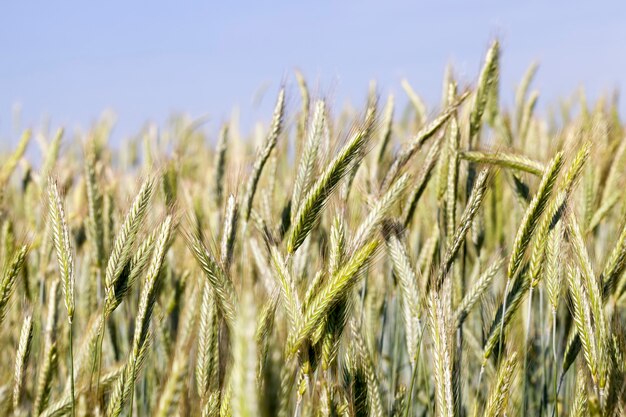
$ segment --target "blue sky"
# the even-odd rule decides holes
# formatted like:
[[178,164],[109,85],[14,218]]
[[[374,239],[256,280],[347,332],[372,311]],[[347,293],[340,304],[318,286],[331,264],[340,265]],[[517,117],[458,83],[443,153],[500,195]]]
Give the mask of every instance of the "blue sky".
[[[515,84],[533,60],[541,62],[535,85],[540,91],[543,106],[583,85],[591,98],[616,87],[624,91],[626,80],[626,3],[618,1],[598,2],[552,1],[548,2],[458,1],[424,2],[366,1],[305,2],[251,1],[194,2],[178,1],[109,1],[3,2],[0,8],[0,146],[16,142],[12,113],[17,102],[21,106],[22,126],[36,125],[47,116],[52,126],[87,127],[106,109],[112,109],[117,116],[116,141],[136,132],[149,120],[161,123],[173,112],[187,112],[193,117],[210,116],[205,129],[214,130],[228,118],[234,106],[239,106],[244,127],[270,116],[272,102],[281,82],[287,82],[292,109],[297,105],[297,92],[292,70],[301,68],[316,94],[326,96],[336,109],[348,100],[357,105],[363,102],[370,79],[377,79],[382,96],[392,91],[403,100],[399,81],[405,77],[429,104],[438,103],[444,66],[451,61],[461,81],[474,82],[489,41],[497,36],[503,44],[502,69],[503,100],[510,102]],[[260,104],[253,99],[262,96]]]

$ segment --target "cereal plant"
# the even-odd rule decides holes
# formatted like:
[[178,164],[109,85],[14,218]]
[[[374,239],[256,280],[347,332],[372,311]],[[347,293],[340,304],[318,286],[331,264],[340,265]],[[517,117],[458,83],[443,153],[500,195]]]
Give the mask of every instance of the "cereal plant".
[[407,81],[402,82],[409,108],[398,110],[394,96],[380,98],[374,86],[365,96],[362,110],[331,111],[325,98],[312,95],[302,74],[295,75],[297,86],[279,89],[270,123],[246,136],[235,120],[213,129],[182,116],[159,129],[149,128],[120,143],[110,143],[112,124],[106,117],[84,132],[32,126],[0,160],[0,414],[10,416],[279,416],[286,417],[527,416],[621,416],[626,414],[626,340],[623,328],[626,315],[626,139],[614,96],[589,104],[582,93],[541,114],[535,107],[540,93],[530,90],[536,67],[532,65],[516,90],[512,109],[500,103],[499,45],[494,41],[475,80],[463,86],[447,71],[440,103],[426,104]]

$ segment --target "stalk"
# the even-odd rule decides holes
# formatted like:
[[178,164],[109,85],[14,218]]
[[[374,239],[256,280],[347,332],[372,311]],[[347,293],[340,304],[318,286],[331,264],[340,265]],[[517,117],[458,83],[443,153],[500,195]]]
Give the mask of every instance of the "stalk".
[[71,413],[72,417],[75,417],[75,391],[74,368],[73,345],[73,323],[70,319],[69,326],[69,345],[70,367],[70,371],[71,377],[70,381],[71,383],[70,387],[71,391]]

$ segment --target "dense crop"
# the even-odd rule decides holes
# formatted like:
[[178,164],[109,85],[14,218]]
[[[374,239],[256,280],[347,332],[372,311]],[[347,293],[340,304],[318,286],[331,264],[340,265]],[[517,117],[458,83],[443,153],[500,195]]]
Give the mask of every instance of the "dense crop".
[[324,100],[311,98],[304,79],[298,74],[301,107],[286,105],[296,100],[280,90],[270,127],[242,138],[235,120],[225,124],[216,139],[204,134],[197,123],[181,118],[162,130],[150,129],[118,146],[108,145],[111,125],[103,120],[85,134],[28,130],[0,167],[0,377],[0,414],[22,416],[101,415],[296,416],[617,416],[626,414],[626,340],[622,329],[626,310],[626,140],[614,101],[601,100],[591,109],[582,95],[578,106],[564,101],[560,112],[540,119],[534,112],[538,94],[529,91],[535,67],[521,80],[511,112],[499,103],[499,46],[493,43],[475,87],[461,88],[448,71],[439,110],[429,110],[407,82],[402,83],[411,103],[402,117],[397,117],[392,96],[382,105],[372,87],[362,113],[347,110],[333,116]]

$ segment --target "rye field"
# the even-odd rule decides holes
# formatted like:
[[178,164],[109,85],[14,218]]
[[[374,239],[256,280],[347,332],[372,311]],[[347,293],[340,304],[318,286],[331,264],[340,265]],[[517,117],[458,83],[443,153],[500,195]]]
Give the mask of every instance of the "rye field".
[[[532,65],[517,86],[499,86],[499,44],[494,41],[470,84],[457,81],[452,70],[445,73],[440,103],[424,103],[412,85],[401,83],[408,107],[397,106],[398,98],[380,96],[374,86],[364,90],[361,108],[332,108],[324,97],[316,97],[301,74],[296,73],[292,87],[275,91],[275,109],[262,126],[245,135],[235,119],[211,129],[184,117],[116,144],[109,143],[112,126],[105,118],[80,134],[60,126],[31,126],[0,161],[0,415],[13,416],[403,417],[414,416],[626,416],[626,138],[615,95],[590,102],[579,92],[546,110],[535,109],[540,94],[531,87],[537,67]],[[499,93],[515,88],[514,104],[504,105]]]

